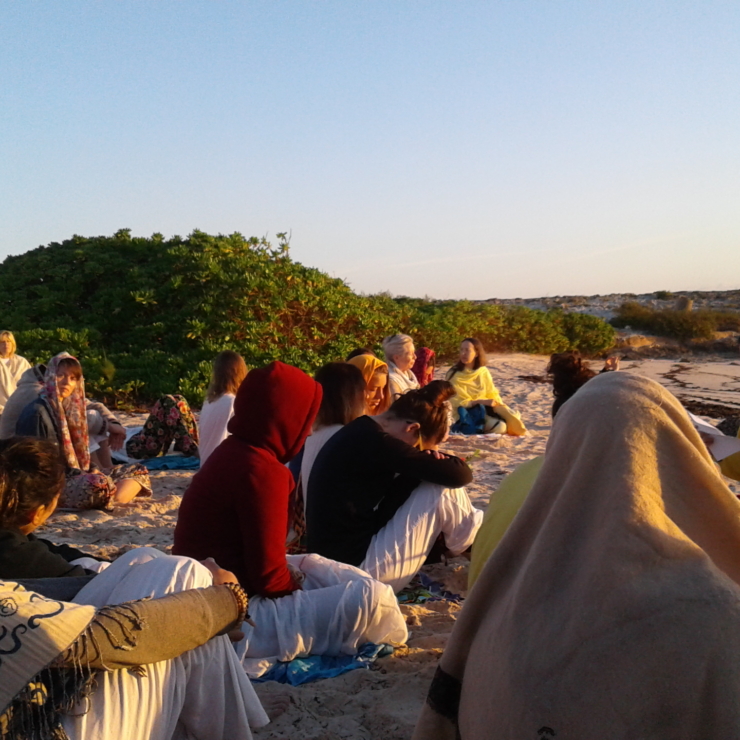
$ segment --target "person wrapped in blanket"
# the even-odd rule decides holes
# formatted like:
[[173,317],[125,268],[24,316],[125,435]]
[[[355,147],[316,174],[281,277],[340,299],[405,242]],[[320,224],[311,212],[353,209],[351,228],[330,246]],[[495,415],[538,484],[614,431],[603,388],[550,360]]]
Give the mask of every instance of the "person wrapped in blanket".
[[116,465],[108,470],[100,470],[92,463],[88,425],[88,412],[82,368],[78,360],[63,351],[51,359],[44,374],[44,386],[39,396],[23,409],[16,424],[16,434],[55,441],[67,465],[67,480],[59,505],[64,508],[91,509],[107,509],[114,505],[127,503],[137,496],[151,496],[151,485],[147,469],[138,464]]
[[541,470],[526,501],[468,595],[440,661],[412,740],[551,737],[667,740],[740,737],[740,539],[740,503],[729,490],[680,402],[655,381],[627,373],[605,373],[589,381],[556,413]]
[[477,338],[466,338],[461,342],[459,360],[449,371],[446,378],[453,386],[456,392],[451,401],[453,416],[452,432],[466,434],[492,433],[519,436],[525,433],[526,429],[517,412],[511,410],[504,404],[487,367],[487,360],[483,344]]

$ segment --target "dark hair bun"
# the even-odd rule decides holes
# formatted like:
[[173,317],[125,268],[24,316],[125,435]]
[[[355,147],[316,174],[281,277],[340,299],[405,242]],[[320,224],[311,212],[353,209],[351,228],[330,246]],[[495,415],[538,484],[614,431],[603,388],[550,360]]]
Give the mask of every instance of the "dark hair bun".
[[449,382],[445,380],[434,380],[422,388],[414,391],[421,398],[433,406],[441,406],[456,394],[454,386]]

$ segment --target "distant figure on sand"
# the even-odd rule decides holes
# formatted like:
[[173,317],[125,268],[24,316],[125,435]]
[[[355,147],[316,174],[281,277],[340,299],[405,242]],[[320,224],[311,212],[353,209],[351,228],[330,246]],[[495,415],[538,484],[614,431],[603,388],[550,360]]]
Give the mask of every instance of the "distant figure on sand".
[[403,334],[397,334],[385,338],[382,344],[385,357],[388,364],[391,402],[408,391],[418,389],[421,385],[412,370],[416,357],[413,340],[410,336]]
[[358,368],[361,372],[366,386],[365,391],[365,408],[364,413],[370,416],[374,416],[384,412],[389,408],[391,401],[388,365],[373,355],[363,354],[349,359],[348,363]]
[[482,343],[477,338],[466,338],[461,342],[459,360],[448,372],[447,379],[455,388],[455,395],[452,400],[453,416],[453,432],[467,434],[485,433],[508,434],[515,436],[524,434],[526,430],[517,413],[505,406],[486,366],[487,360]]
[[483,514],[472,506],[464,488],[472,479],[472,472],[463,459],[437,452],[437,447],[448,435],[449,407],[446,401],[455,391],[446,381],[434,381],[423,389],[410,391],[398,398],[386,413],[374,417],[362,416],[339,430],[324,446],[314,462],[308,488],[307,513],[308,550],[360,568],[397,591],[403,589],[420,569],[439,535],[444,535],[447,548],[454,554],[460,554],[472,544]]
[[740,736],[740,587],[740,505],[722,479],[682,405],[655,381],[625,373],[605,373],[589,381],[556,413],[545,461],[529,496],[468,595],[440,661],[413,740],[513,738],[535,737],[538,728],[549,727],[548,738],[725,738]]
[[18,435],[49,439],[57,443],[67,466],[66,485],[58,506],[63,508],[104,509],[114,504],[127,503],[138,495],[151,495],[151,486],[147,470],[139,464],[117,465],[106,471],[98,470],[91,462],[86,399],[81,365],[76,358],[64,352],[57,355],[49,362],[44,379],[44,387],[39,397],[25,407],[18,420],[16,430]]
[[228,436],[227,425],[229,420],[233,415],[234,400],[238,389],[247,374],[247,367],[243,358],[236,352],[228,350],[219,353],[214,361],[212,376],[199,418],[199,449],[201,466],[203,465],[214,449]]
[[246,660],[271,658],[283,661],[306,655],[353,653],[365,642],[404,642],[408,633],[392,590],[359,570],[312,555],[285,556],[285,548],[290,494],[295,483],[286,465],[302,448],[321,405],[322,389],[317,382],[298,369],[277,361],[264,368],[251,370],[237,392],[233,416],[229,423],[230,436],[219,445],[185,491],[176,526],[173,552],[201,560],[210,556],[236,575],[251,597],[250,610],[256,626],[244,625],[245,638],[238,651]]
[[4,329],[0,334],[0,415],[4,412],[6,403],[15,390],[23,373],[31,367],[30,363],[23,357],[16,354],[16,342],[13,333]]

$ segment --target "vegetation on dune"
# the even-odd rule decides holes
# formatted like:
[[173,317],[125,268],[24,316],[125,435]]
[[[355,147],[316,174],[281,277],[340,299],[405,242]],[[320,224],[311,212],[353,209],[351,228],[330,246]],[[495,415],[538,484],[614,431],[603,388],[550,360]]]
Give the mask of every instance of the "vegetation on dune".
[[225,348],[240,352],[252,367],[278,358],[311,372],[325,362],[343,357],[356,346],[378,347],[382,337],[395,332],[409,333],[420,346],[432,346],[441,358],[453,357],[463,336],[478,335],[491,350],[547,353],[575,348],[592,355],[614,345],[614,328],[594,316],[457,301],[436,301],[354,293],[344,282],[290,260],[286,235],[278,235],[277,244],[236,234],[215,237],[196,230],[188,237],[132,237],[128,229],[109,237],[77,237],[5,259],[0,268],[0,326],[15,331],[20,353],[33,362],[45,361],[55,353],[65,349],[83,360],[88,391],[114,405],[151,400],[160,394],[179,392],[198,405],[202,400],[214,355]]
[[670,309],[657,309],[642,305],[636,302],[627,302],[620,306],[615,317],[611,321],[612,325],[618,328],[628,327],[643,330],[658,336],[672,337],[683,341],[693,339],[711,339],[716,331],[740,331],[740,312],[707,310],[685,311]]

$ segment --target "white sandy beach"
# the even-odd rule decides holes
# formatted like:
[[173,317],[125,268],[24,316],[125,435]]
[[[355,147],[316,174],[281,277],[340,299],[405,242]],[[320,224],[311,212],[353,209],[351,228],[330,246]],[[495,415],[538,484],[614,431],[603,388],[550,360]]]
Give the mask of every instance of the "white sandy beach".
[[[295,688],[273,683],[257,685],[258,694],[289,693],[294,701],[289,711],[255,734],[261,738],[321,740],[377,738],[407,740],[460,606],[443,600],[424,605],[402,606],[410,628],[409,646],[376,663],[373,670],[357,670],[340,677]],[[502,478],[521,463],[543,452],[550,429],[551,386],[531,379],[543,374],[548,357],[523,355],[500,355],[491,357],[489,367],[505,402],[520,411],[529,431],[525,437],[452,437],[445,449],[470,460],[476,477],[469,490],[472,501],[483,509]],[[79,513],[58,512],[38,534],[54,542],[72,544],[90,553],[113,557],[133,547],[152,546],[169,552],[181,497],[193,472],[153,472],[154,497],[137,500],[110,513],[94,511]],[[736,408],[740,414],[740,357],[735,361],[682,362],[677,360],[643,360],[622,363],[622,371],[638,373],[658,380],[679,397]],[[434,578],[443,582],[448,590],[465,595],[467,576],[467,560],[456,559],[447,563],[424,568]],[[122,420],[129,425],[141,424],[143,415],[129,415]],[[740,494],[740,484],[734,483],[731,488]]]

